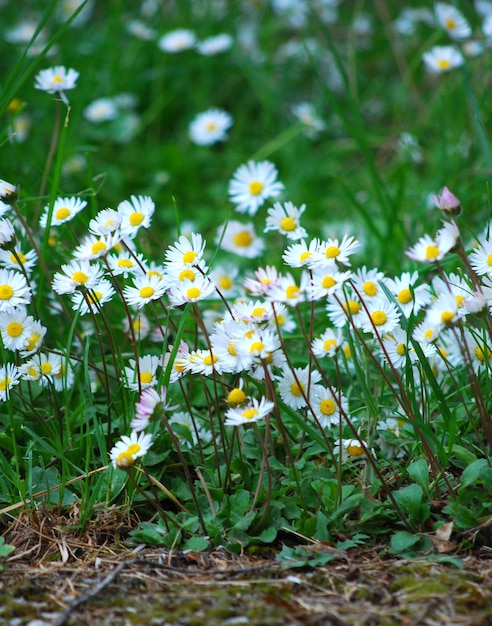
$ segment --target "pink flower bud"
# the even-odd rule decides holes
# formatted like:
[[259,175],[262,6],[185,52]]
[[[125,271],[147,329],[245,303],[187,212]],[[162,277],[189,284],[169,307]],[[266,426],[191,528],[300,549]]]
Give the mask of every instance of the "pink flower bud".
[[440,195],[436,196],[432,196],[432,200],[435,206],[448,215],[453,217],[457,217],[461,214],[462,208],[459,200],[451,193],[447,187],[444,187]]

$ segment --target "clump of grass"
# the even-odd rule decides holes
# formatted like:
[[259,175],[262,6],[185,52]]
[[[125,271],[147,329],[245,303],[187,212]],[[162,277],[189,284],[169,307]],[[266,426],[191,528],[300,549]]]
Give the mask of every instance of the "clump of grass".
[[[439,20],[446,11],[464,28],[451,8],[440,7],[432,27],[410,12],[391,17],[378,5],[377,14],[329,15],[319,10],[282,13],[279,7],[258,6],[252,22],[258,41],[246,39],[251,25],[241,9],[224,9],[223,34],[206,9],[173,16],[187,31],[160,32],[160,9],[144,2],[137,17],[117,12],[98,22],[97,8],[83,2],[71,17],[53,2],[39,20],[6,86],[4,109],[9,124],[3,149],[14,164],[21,151],[31,154],[23,167],[6,166],[0,190],[0,394],[3,430],[0,440],[0,496],[6,511],[19,502],[33,506],[41,492],[51,505],[80,504],[82,526],[100,504],[138,508],[143,521],[136,540],[203,549],[214,543],[235,552],[254,542],[273,542],[285,530],[326,541],[349,537],[354,544],[376,536],[393,534],[393,551],[429,548],[428,534],[450,520],[459,532],[473,528],[488,512],[492,434],[490,423],[490,242],[484,196],[482,171],[490,165],[488,142],[478,118],[486,115],[473,90],[485,63],[486,45],[469,57],[466,37]],[[443,124],[451,97],[456,109],[471,107],[467,128]],[[435,49],[423,59],[434,73],[426,74],[419,60],[438,38],[455,38],[454,49]],[[383,97],[366,75],[385,71]],[[40,63],[57,43],[57,62],[40,72]],[[70,48],[66,35],[84,31],[84,42]],[[366,25],[378,20],[386,27],[384,39]],[[31,76],[38,92],[20,99]],[[415,30],[397,44],[391,33]],[[41,44],[41,56],[29,62],[34,44]],[[460,172],[466,148],[468,172]],[[129,33],[112,26],[129,22]],[[98,50],[111,50],[96,63]],[[282,46],[271,46],[274,33]]]

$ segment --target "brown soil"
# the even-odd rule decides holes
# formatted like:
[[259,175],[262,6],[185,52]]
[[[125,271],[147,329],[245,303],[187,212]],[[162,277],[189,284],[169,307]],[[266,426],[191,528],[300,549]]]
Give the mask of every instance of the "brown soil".
[[134,523],[109,510],[89,524],[82,537],[70,530],[70,515],[61,519],[45,514],[22,514],[2,533],[7,542],[17,548],[4,562],[0,577],[0,623],[12,626],[97,626],[110,624],[127,626],[155,624],[168,626],[263,625],[383,626],[492,625],[492,555],[484,549],[461,557],[462,567],[421,559],[403,560],[387,555],[385,548],[334,550],[324,544],[312,544],[311,550],[331,551],[335,559],[325,566],[312,569],[284,569],[273,554],[232,556],[221,549],[208,553],[185,553],[145,547],[129,548],[120,540]]

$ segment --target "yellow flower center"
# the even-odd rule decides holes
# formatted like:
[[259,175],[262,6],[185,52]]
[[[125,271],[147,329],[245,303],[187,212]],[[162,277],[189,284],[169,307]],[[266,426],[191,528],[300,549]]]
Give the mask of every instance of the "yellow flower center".
[[251,409],[247,409],[242,412],[243,417],[247,419],[252,419],[258,414],[258,410],[254,408],[249,408]]
[[139,293],[140,297],[145,298],[151,298],[153,295],[155,291],[151,286],[146,286],[141,288]]
[[98,254],[106,250],[107,248],[106,244],[102,241],[96,241],[92,246],[91,251],[92,249],[92,254]]
[[226,290],[230,289],[233,285],[233,283],[232,279],[226,276],[221,276],[218,282],[219,283],[219,287],[225,290]]
[[92,290],[88,295],[88,299],[90,303],[96,303],[100,301],[102,297],[102,292],[94,290]]
[[70,216],[71,212],[67,207],[63,207],[59,209],[58,209],[55,214],[56,219],[60,220],[64,220]]
[[134,212],[130,214],[129,219],[130,225],[135,227],[136,226],[140,225],[144,219],[144,214],[140,212]]
[[482,347],[478,347],[475,352],[476,357],[479,361],[484,362],[489,360],[492,354],[490,349],[484,345]]
[[252,181],[249,185],[249,191],[251,195],[255,196],[260,195],[264,188],[264,184],[259,181]]
[[21,252],[16,252],[16,254],[12,253],[11,253],[9,258],[11,262],[18,265],[20,263],[25,263],[26,259],[26,256]]
[[377,326],[383,325],[387,320],[387,316],[384,311],[378,310],[376,311],[375,311],[371,314],[371,318],[374,324]]
[[300,261],[303,262],[310,258],[312,255],[311,251],[307,250],[303,252],[302,252],[299,258]]
[[460,308],[464,305],[465,299],[465,297],[461,295],[455,295],[455,297],[456,303],[458,308]]
[[339,255],[341,251],[340,250],[337,246],[330,246],[326,248],[325,254],[326,258],[335,258]]
[[337,281],[331,276],[327,275],[328,276],[324,276],[322,280],[321,285],[324,289],[329,289],[335,285]]
[[325,340],[323,344],[323,349],[328,352],[335,348],[336,348],[337,344],[336,340],[332,338]]
[[44,376],[45,375],[50,375],[52,371],[52,367],[51,363],[47,362],[43,362],[41,366],[41,370]]
[[253,238],[251,234],[247,231],[242,231],[237,233],[234,237],[234,242],[237,246],[242,247],[246,247],[252,244]]
[[296,223],[293,217],[287,217],[283,219],[282,219],[280,223],[280,226],[282,230],[287,231],[291,231],[295,230],[296,226]]
[[263,307],[257,307],[251,312],[252,317],[263,317],[263,315],[267,313],[267,309]]
[[194,271],[190,269],[184,269],[179,275],[179,280],[182,282],[186,280],[188,280],[193,282],[194,281],[196,276]]
[[208,122],[206,126],[207,131],[212,132],[215,130],[216,130],[217,126],[216,123],[212,122]]
[[455,313],[451,311],[444,311],[441,315],[441,320],[443,324],[447,324],[451,323],[455,316]]
[[0,300],[8,300],[12,297],[14,293],[13,289],[10,285],[4,284],[5,285],[0,285]]
[[39,372],[37,368],[34,366],[30,366],[27,372],[29,376],[33,378],[37,378],[39,376]]
[[297,397],[301,397],[303,396],[304,388],[304,384],[295,382],[291,385],[290,389],[293,396]]
[[133,261],[130,259],[119,259],[117,265],[119,267],[125,268],[129,269],[133,267]]
[[153,380],[154,377],[152,373],[150,372],[141,372],[140,375],[140,379],[141,383],[146,384],[150,384]]
[[250,353],[253,354],[258,354],[264,349],[264,345],[263,342],[259,341],[257,342],[253,342],[250,347]]
[[435,244],[427,246],[425,253],[425,257],[427,260],[431,260],[435,259],[439,256],[440,252],[439,248]]
[[11,337],[18,337],[22,334],[23,330],[23,326],[21,323],[13,321],[8,324],[7,323],[6,330],[7,334]]
[[320,404],[320,410],[323,415],[331,415],[335,412],[336,408],[335,402],[331,399],[324,399]]
[[300,288],[295,285],[291,285],[287,287],[285,292],[288,299],[294,299],[298,297],[300,293]]
[[406,345],[402,343],[399,343],[396,348],[396,351],[398,355],[403,356],[406,354]]
[[367,295],[371,297],[376,295],[378,289],[376,284],[374,282],[370,281],[366,281],[363,286],[363,290],[366,294]]
[[454,30],[456,27],[456,21],[451,18],[446,18],[445,23],[446,28],[449,30]]
[[347,447],[347,451],[350,456],[357,457],[361,456],[364,452],[364,449],[359,445],[350,445]]
[[192,251],[188,251],[183,254],[182,260],[184,264],[192,264],[195,260],[197,255],[196,252]]
[[233,388],[229,393],[227,397],[227,401],[229,404],[238,405],[243,403],[246,401],[247,397],[245,393],[242,389],[238,388]]
[[85,284],[89,278],[84,272],[80,271],[75,271],[72,276],[72,280],[76,283],[79,284]]
[[29,339],[24,349],[28,351],[31,351],[35,349],[40,339],[40,335],[35,333],[33,333]]
[[5,391],[11,384],[12,380],[10,377],[6,377],[2,379],[0,379],[0,391]]
[[155,276],[159,278],[160,279],[162,279],[163,275],[159,271],[152,269],[150,270],[148,270],[147,275],[149,277]]
[[397,298],[398,302],[402,304],[406,304],[412,300],[412,294],[410,290],[411,289],[405,288],[398,293]]
[[343,347],[344,354],[347,360],[351,358],[351,351],[350,346],[351,345],[347,344]]
[[57,75],[58,76],[54,76],[52,80],[55,83],[61,83],[63,82],[63,78]]
[[343,304],[343,308],[346,313],[348,312],[352,315],[355,315],[359,313],[361,309],[361,304],[356,301],[351,300]]
[[209,354],[204,357],[203,362],[205,365],[209,366],[217,362],[217,360],[218,360],[216,355],[211,355]]
[[423,336],[425,340],[430,341],[434,335],[434,331],[431,329],[429,329],[425,331]]
[[437,66],[442,70],[446,70],[450,68],[451,66],[451,64],[449,60],[445,59],[439,59],[437,62]]
[[200,289],[195,287],[192,287],[188,289],[186,293],[188,299],[192,300],[193,299],[197,299],[200,295]]

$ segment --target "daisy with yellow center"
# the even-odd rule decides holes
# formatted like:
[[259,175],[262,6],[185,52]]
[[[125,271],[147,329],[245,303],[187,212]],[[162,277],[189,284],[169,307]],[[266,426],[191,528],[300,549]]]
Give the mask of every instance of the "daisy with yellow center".
[[274,403],[263,398],[259,401],[253,397],[246,404],[242,404],[236,407],[232,406],[226,411],[225,418],[225,426],[237,426],[252,423],[266,418],[274,407]]
[[299,409],[306,406],[309,399],[309,395],[312,391],[315,385],[321,380],[321,376],[318,371],[309,369],[309,367],[304,368],[295,368],[292,370],[287,370],[282,378],[279,380],[278,387],[279,394],[286,405],[293,409]]
[[160,364],[160,360],[158,356],[152,355],[146,355],[138,358],[138,363],[133,359],[129,361],[130,365],[124,369],[122,380],[126,387],[134,391],[140,391],[149,387],[153,387],[157,385],[157,370]]
[[88,205],[86,201],[76,197],[63,197],[56,199],[51,210],[49,205],[46,206],[43,214],[41,215],[39,223],[42,228],[46,228],[51,214],[50,226],[58,226],[70,221]]
[[329,389],[316,384],[312,391],[311,400],[310,404],[320,424],[323,428],[327,428],[340,424],[341,415],[348,416],[348,403],[344,395],[334,388]]
[[128,469],[133,466],[137,459],[145,455],[152,444],[152,435],[141,432],[132,431],[130,436],[122,436],[121,438],[110,451],[110,458],[115,468],[124,469]]
[[220,230],[215,240],[218,245],[220,243],[223,250],[233,253],[241,257],[248,258],[254,258],[262,254],[265,246],[264,241],[255,234],[254,228],[252,223],[242,223],[231,219],[227,224],[224,231]]
[[234,174],[232,179],[229,184],[229,196],[232,203],[236,205],[236,211],[240,213],[247,213],[251,216],[255,215],[258,210],[264,203],[269,198],[278,196],[285,186],[277,180],[277,170],[273,164],[267,161],[258,162],[250,161],[248,163],[239,167]]
[[366,304],[366,308],[362,313],[361,326],[364,331],[379,336],[389,333],[397,326],[399,322],[400,314],[394,304],[385,298],[381,297],[380,299],[369,300]]
[[300,216],[304,213],[306,206],[302,205],[298,208],[291,202],[280,203],[276,202],[272,208],[268,209],[268,215],[266,221],[266,226],[263,232],[274,231],[279,232],[291,240],[298,240],[307,237],[307,232],[300,224]]
[[140,228],[150,228],[152,217],[155,211],[155,205],[152,199],[148,196],[136,196],[132,195],[130,201],[126,200],[118,204],[117,211],[120,222],[120,229],[123,236],[134,238],[138,232]]
[[231,116],[223,110],[217,109],[210,109],[197,115],[191,123],[188,131],[190,139],[193,143],[202,146],[209,146],[227,139],[227,131],[232,125],[233,121]]
[[13,363],[8,363],[0,367],[0,401],[5,402],[9,398],[11,389],[20,382],[20,374],[18,369]]

